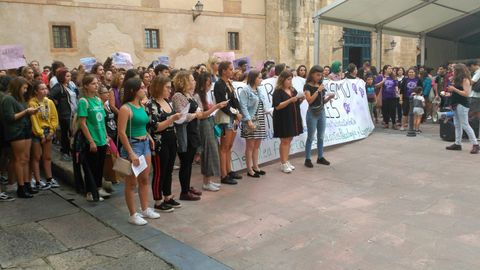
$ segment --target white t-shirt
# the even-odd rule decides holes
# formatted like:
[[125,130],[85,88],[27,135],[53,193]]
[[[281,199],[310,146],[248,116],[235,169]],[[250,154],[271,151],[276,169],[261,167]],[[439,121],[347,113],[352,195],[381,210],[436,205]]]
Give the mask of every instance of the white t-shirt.
[[[425,103],[425,97],[424,99],[423,95],[414,95],[414,100],[413,105],[414,103],[414,108],[418,108],[423,108],[423,104]],[[422,104],[422,106],[420,107],[418,105],[418,104]],[[419,102],[415,102],[415,100],[419,100]]]
[[[480,68],[478,68],[475,72],[472,77],[472,83],[479,82],[480,82]],[[479,98],[480,98],[480,93],[478,92],[476,92],[472,90],[470,96],[470,97]]]

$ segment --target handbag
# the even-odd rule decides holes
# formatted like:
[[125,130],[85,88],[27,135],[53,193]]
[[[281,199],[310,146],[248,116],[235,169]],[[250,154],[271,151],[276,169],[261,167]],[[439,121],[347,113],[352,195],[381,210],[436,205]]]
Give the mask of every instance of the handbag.
[[[132,162],[127,159],[123,158],[120,156],[118,156],[115,161],[112,169],[116,172],[121,175],[126,176],[132,175],[133,171],[132,170]],[[132,124],[130,123],[130,138],[131,136],[131,128]],[[118,144],[119,136],[117,136],[117,146]],[[133,112],[132,111],[132,117],[130,118],[130,122],[131,120],[133,116]]]

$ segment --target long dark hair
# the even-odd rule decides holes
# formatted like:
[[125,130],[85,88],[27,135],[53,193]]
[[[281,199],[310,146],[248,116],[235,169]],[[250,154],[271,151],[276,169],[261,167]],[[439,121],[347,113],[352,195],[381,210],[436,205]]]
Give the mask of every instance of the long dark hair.
[[208,90],[210,89],[206,89],[206,84],[209,80],[211,83],[211,73],[207,72],[203,72],[198,75],[195,89],[195,93],[198,94],[202,103],[203,109],[206,110],[208,109],[207,94]]
[[454,67],[454,85],[457,86],[463,86],[463,81],[464,79],[468,79],[471,85],[471,74],[466,65],[459,63],[461,64],[456,64]]
[[229,61],[222,61],[219,65],[218,70],[220,78],[221,77],[224,71],[228,69],[230,65],[231,65],[233,64]]
[[23,85],[28,84],[27,80],[23,77],[19,76],[14,78],[13,78],[10,82],[8,86],[8,91],[11,96],[16,100],[19,102],[25,102],[25,100],[24,93],[22,93],[20,92]]
[[122,104],[133,101],[137,93],[141,88],[142,80],[139,78],[135,78],[135,77],[129,79],[125,81],[124,86],[124,93],[123,102]]
[[[323,68],[321,66],[317,65],[315,65],[309,70],[308,75],[306,79],[306,83],[318,83],[316,82],[314,82],[313,76],[315,73],[319,73],[323,74]],[[321,83],[321,82],[317,82],[319,83]]]
[[247,76],[247,84],[252,87],[256,86],[255,85],[256,80],[260,74],[260,72],[256,70],[250,70]]
[[[307,71],[307,67],[306,66],[302,64],[303,65],[299,65],[296,70],[297,77],[298,76],[299,76],[303,78],[306,78]],[[299,72],[302,67],[305,68],[305,74],[304,76],[300,76],[299,73]]]
[[[281,72],[278,78],[276,86],[274,91],[283,90],[284,85],[283,87],[285,81],[290,77],[293,78],[293,74],[289,70],[285,70]],[[291,88],[293,89],[293,85]]]

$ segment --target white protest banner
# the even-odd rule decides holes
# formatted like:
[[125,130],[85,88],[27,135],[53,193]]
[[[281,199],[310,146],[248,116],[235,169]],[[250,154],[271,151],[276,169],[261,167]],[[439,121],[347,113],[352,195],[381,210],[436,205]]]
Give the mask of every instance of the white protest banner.
[[123,52],[117,52],[112,55],[112,64],[117,68],[122,68],[129,69],[133,68],[133,62],[130,54]]
[[80,61],[83,66],[84,64],[85,70],[90,71],[94,64],[97,62],[95,57],[87,57],[85,58],[81,58]]
[[222,61],[226,61],[233,62],[235,59],[235,53],[233,52],[217,52],[213,53],[213,56],[217,57]]
[[[365,138],[373,131],[374,127],[368,108],[364,81],[360,79],[346,79],[341,81],[324,81],[323,83],[328,93],[335,93],[335,98],[325,104],[325,109],[327,120],[327,125],[324,140],[324,145],[328,146]],[[272,115],[267,113],[267,121],[266,125],[267,133],[267,138],[261,143],[259,163],[263,163],[279,158],[279,139],[273,137],[273,130]],[[240,132],[238,132],[232,150],[232,166],[233,170],[239,170],[245,168],[245,160],[244,156],[245,146],[245,140],[240,137]],[[305,143],[307,136],[305,118],[308,105],[305,100],[301,105],[301,112],[304,129],[304,133],[294,138],[291,145],[291,154],[305,151]],[[270,78],[263,81],[258,90],[267,95],[268,104],[264,104],[265,110],[271,110],[272,96],[276,84],[277,78]],[[298,77],[294,77],[292,81],[294,88],[298,91],[303,91],[303,87],[305,83],[305,79]],[[246,85],[242,82],[233,82],[233,85],[236,90],[238,96]],[[315,136],[312,148],[316,149],[316,136]]]
[[159,56],[158,58],[159,64],[162,64],[168,66],[169,64],[169,57],[167,56]]
[[0,70],[15,69],[27,65],[24,55],[23,50],[23,46],[21,45],[3,45],[1,46],[0,47]]

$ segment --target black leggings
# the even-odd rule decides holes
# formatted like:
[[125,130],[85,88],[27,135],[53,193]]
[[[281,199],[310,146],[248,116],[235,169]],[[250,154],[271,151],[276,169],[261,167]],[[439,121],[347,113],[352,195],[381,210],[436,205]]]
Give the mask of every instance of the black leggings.
[[395,125],[396,121],[396,112],[397,102],[396,98],[389,98],[383,100],[382,105],[383,120],[385,124],[389,124],[390,119],[391,120],[393,125]]
[[[104,164],[106,156],[107,145],[103,146],[97,146],[97,152],[93,153],[88,150],[85,156],[85,159],[82,165],[84,172],[84,176],[85,178],[89,177],[91,179],[85,179],[85,183],[95,183],[97,188],[102,188],[102,183]],[[93,187],[91,185],[87,184],[86,188],[88,192],[92,192]]]
[[189,192],[192,169],[192,165],[196,152],[196,148],[189,146],[188,145],[187,152],[182,153],[178,153],[179,159],[180,159],[180,163],[179,178],[181,186],[181,192],[182,194],[186,194]]
[[154,153],[157,155],[152,156],[153,177],[152,182],[152,191],[154,200],[161,200],[163,196],[171,196],[172,177],[173,169],[175,161],[177,147],[176,142],[176,138],[174,137],[166,140],[162,138],[162,142],[161,146],[160,151]]
[[61,130],[61,139],[60,137],[61,145],[61,150],[62,154],[69,154],[69,156],[71,152],[70,145],[70,119],[59,119],[59,122]]

